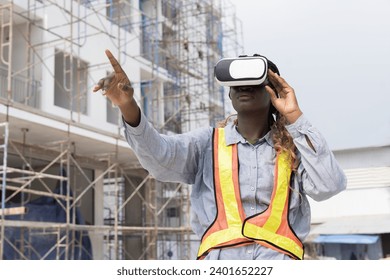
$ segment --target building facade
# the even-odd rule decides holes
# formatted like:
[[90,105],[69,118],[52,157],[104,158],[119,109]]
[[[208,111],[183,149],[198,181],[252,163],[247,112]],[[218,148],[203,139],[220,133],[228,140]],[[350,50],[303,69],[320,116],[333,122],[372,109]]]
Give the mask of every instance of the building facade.
[[217,86],[213,77],[213,66],[220,57],[242,54],[240,23],[235,16],[234,7],[228,1],[204,0],[200,1],[164,0],[91,0],[66,1],[54,0],[0,0],[0,86],[1,150],[2,162],[0,258],[7,259],[194,259],[195,253],[192,249],[197,242],[189,226],[189,198],[190,186],[182,184],[169,184],[156,181],[142,168],[123,136],[120,112],[100,93],[92,94],[92,87],[112,70],[103,50],[110,49],[120,62],[132,82],[137,100],[150,122],[162,133],[181,133],[200,126],[211,125],[225,117],[223,89]]
[[371,147],[334,151],[336,157],[346,174],[348,182],[346,190],[334,197],[324,202],[311,201],[312,211],[312,227],[311,232],[306,242],[308,257],[313,258],[352,259],[371,259],[376,260],[390,257],[390,146],[382,146],[380,147]]

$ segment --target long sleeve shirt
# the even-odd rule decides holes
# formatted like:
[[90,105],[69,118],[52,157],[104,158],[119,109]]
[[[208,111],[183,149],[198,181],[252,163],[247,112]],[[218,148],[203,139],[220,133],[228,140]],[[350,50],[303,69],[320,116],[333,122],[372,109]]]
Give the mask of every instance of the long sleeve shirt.
[[[191,200],[191,223],[193,230],[200,238],[214,220],[216,215],[216,205],[214,197],[212,135],[213,127],[202,128],[186,133],[174,135],[165,135],[157,133],[141,112],[141,121],[137,127],[132,127],[124,122],[125,135],[128,142],[136,154],[142,166],[157,180],[168,182],[180,182],[192,185]],[[328,199],[346,188],[346,177],[334,157],[325,140],[316,128],[315,129],[303,115],[294,123],[286,126],[298,150],[297,155],[300,163],[290,182],[292,188],[290,201],[289,224],[302,242],[310,231],[311,213],[307,195],[317,201]],[[228,124],[225,128],[225,136],[227,145],[237,143],[239,163],[239,180],[241,199],[244,210],[247,217],[263,211],[267,208],[270,202],[274,183],[274,165],[276,154],[270,132],[253,144],[245,140],[234,124]],[[205,259],[290,259],[286,255],[255,243],[250,244],[252,245],[212,250]],[[313,148],[309,146],[306,137],[311,141]]]

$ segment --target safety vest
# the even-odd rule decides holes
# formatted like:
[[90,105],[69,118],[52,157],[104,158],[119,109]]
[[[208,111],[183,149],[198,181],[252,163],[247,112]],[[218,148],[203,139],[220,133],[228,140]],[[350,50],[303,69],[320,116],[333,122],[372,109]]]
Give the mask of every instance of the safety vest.
[[213,136],[214,187],[217,212],[215,219],[203,235],[198,252],[198,259],[203,259],[211,250],[221,248],[243,246],[255,242],[285,254],[295,259],[303,259],[304,252],[302,243],[291,228],[288,222],[291,168],[291,163],[290,156],[285,152],[279,153],[276,159],[274,181],[274,186],[270,204],[264,212],[246,218],[242,205],[240,193],[238,174],[238,155],[237,144],[227,146],[225,140],[225,133],[223,128],[214,129]]

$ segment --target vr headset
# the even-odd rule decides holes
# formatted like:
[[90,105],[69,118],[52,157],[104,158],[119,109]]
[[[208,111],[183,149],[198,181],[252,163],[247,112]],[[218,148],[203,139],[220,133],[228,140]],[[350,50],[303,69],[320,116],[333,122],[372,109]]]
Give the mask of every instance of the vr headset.
[[218,61],[214,68],[214,72],[215,78],[218,83],[223,86],[236,86],[259,85],[264,85],[268,84],[267,74],[268,72],[268,62],[267,58],[259,55],[255,55],[253,56],[242,56],[235,58],[225,58]]

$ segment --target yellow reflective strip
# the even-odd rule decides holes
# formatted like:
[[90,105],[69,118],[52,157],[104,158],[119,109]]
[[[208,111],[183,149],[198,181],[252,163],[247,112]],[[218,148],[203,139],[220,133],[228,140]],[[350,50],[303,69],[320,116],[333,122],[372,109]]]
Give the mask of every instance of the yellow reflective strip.
[[241,233],[241,226],[240,228],[234,227],[235,228],[230,228],[223,230],[218,231],[211,234],[201,243],[198,252],[198,257],[202,256],[206,251],[216,246],[218,246],[226,242],[228,242],[238,238],[243,238],[242,234]]
[[198,252],[198,257],[202,256],[207,251],[211,248],[236,239],[245,238],[242,234],[242,223],[238,208],[233,181],[233,164],[232,162],[233,146],[227,146],[225,139],[225,132],[222,128],[218,130],[218,173],[221,189],[222,196],[228,228],[223,230],[220,230],[211,234],[201,242]]
[[221,190],[224,204],[227,223],[229,227],[234,226],[240,226],[241,228],[242,222],[239,213],[235,193],[233,180],[232,163],[232,150],[233,146],[226,146],[225,137],[225,133],[224,129],[219,129],[218,142],[218,152],[219,174],[220,182],[221,186]]
[[289,180],[291,173],[291,167],[288,158],[289,155],[285,152],[283,152],[278,155],[277,160],[278,165],[277,170],[277,184],[275,192],[276,192],[271,206],[271,212],[269,217],[263,227],[264,228],[272,232],[276,232],[280,226],[282,221],[283,216],[283,212],[288,194]]
[[303,249],[299,245],[289,238],[281,235],[278,235],[273,232],[271,232],[261,227],[259,227],[249,223],[246,223],[244,229],[244,234],[247,236],[252,236],[261,237],[261,240],[267,241],[284,250],[290,252],[295,255],[301,259],[303,259]]

